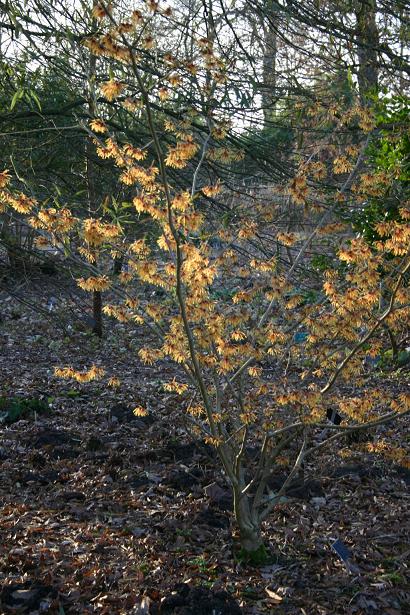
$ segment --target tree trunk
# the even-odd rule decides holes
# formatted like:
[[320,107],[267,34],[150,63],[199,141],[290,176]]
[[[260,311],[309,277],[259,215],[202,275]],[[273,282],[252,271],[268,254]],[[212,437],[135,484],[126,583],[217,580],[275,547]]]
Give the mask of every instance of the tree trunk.
[[241,549],[241,555],[246,559],[255,563],[261,563],[266,557],[266,552],[261,535],[260,521],[251,514],[250,501],[247,496],[241,496],[239,488],[234,488],[234,512],[236,521],[239,529]]
[[102,293],[99,291],[94,291],[93,294],[93,333],[101,338],[102,336]]
[[[96,188],[95,167],[94,157],[95,155],[93,140],[91,136],[86,136],[86,175],[88,198],[88,205],[90,214],[96,216],[98,208]],[[91,53],[89,59],[88,84],[88,109],[90,117],[95,117],[96,113],[95,98],[96,64],[96,56]],[[93,333],[102,338],[103,329],[102,306],[102,293],[99,291],[93,291]]]
[[121,256],[117,256],[114,258],[113,267],[113,273],[114,275],[118,275],[121,273],[123,265],[124,260],[124,256],[122,254]]
[[369,101],[369,94],[377,92],[378,86],[378,59],[377,50],[379,46],[379,35],[376,20],[376,0],[367,0],[356,4],[355,14],[356,18],[356,33],[357,53],[359,65],[358,76],[359,91],[362,102],[365,103]]
[[10,268],[18,275],[26,274],[33,264],[32,257],[32,253],[34,237],[34,233],[32,229],[28,228],[16,221],[13,222],[12,217],[8,215],[3,215],[0,220],[0,242],[6,250]]
[[277,15],[272,0],[266,0],[264,10],[266,21],[264,29],[263,71],[263,80],[262,103],[264,118],[264,129],[268,128],[271,121],[275,114],[276,98],[276,67],[277,45]]

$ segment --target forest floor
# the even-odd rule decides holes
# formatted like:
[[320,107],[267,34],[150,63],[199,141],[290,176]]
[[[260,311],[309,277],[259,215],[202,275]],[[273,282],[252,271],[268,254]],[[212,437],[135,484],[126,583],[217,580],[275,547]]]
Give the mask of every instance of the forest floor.
[[[46,308],[41,315],[2,294],[0,332],[0,396],[41,398],[51,405],[48,413],[27,416],[9,425],[1,425],[0,458],[0,613],[113,614],[185,613],[237,613],[238,604],[246,614],[272,613],[310,615],[404,615],[410,612],[410,493],[410,471],[382,455],[369,452],[364,443],[354,445],[349,452],[339,445],[323,450],[306,470],[315,478],[297,490],[271,514],[264,527],[264,537],[276,555],[270,564],[259,568],[247,566],[234,557],[232,536],[235,532],[230,495],[213,450],[188,435],[179,410],[181,398],[163,390],[162,383],[174,377],[173,366],[165,362],[151,367],[140,364],[136,352],[148,334],[141,328],[131,332],[120,324],[110,325],[108,337],[100,341],[85,332],[74,331],[65,339],[55,322],[46,318],[48,297],[55,294],[46,275],[25,283],[24,297]],[[123,381],[117,392],[97,382],[82,386],[54,378],[53,366],[89,367],[95,362]],[[409,449],[410,423],[404,420],[381,428],[375,437]],[[408,373],[386,372],[382,386],[404,391]],[[331,546],[338,538],[351,553],[347,566]],[[138,404],[150,408],[147,419],[135,418],[131,409]],[[373,373],[366,386],[380,385],[381,374]]]

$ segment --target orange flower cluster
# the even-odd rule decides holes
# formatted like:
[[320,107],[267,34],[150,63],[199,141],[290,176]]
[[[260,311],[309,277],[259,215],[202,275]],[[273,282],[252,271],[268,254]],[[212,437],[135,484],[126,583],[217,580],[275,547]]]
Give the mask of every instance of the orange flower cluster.
[[81,278],[77,279],[77,283],[79,287],[88,292],[102,292],[108,289],[111,285],[110,281],[108,277],[104,275],[100,276],[93,276],[86,278]]
[[309,190],[307,184],[307,179],[305,175],[297,175],[291,182],[289,188],[289,193],[296,204],[305,204],[308,196]]
[[141,406],[136,406],[133,410],[133,414],[137,417],[144,417],[148,415],[149,414],[147,410]]
[[298,239],[298,236],[294,233],[290,232],[284,233],[286,232],[281,232],[277,234],[276,239],[282,244],[289,247],[295,244]]
[[132,312],[122,305],[114,305],[108,304],[103,307],[103,312],[107,315],[116,318],[120,322],[125,323],[130,321],[133,315]]
[[100,86],[100,89],[103,95],[107,100],[111,102],[117,98],[121,94],[125,87],[123,83],[111,79]]
[[166,164],[171,167],[175,168],[180,169],[184,168],[187,164],[194,156],[198,150],[198,145],[194,141],[192,137],[188,135],[185,139],[177,143],[176,146],[169,148],[167,156],[165,160]]
[[4,200],[15,210],[19,213],[23,214],[27,214],[31,212],[31,211],[38,202],[34,199],[26,196],[25,194],[21,193],[17,195],[13,195],[12,193],[4,193],[4,191],[1,195]]
[[176,394],[181,395],[188,390],[188,385],[184,383],[178,383],[175,379],[172,381],[164,384],[163,387],[166,391],[178,393]]
[[54,375],[60,378],[67,379],[71,379],[75,380],[80,383],[86,383],[103,377],[105,373],[105,370],[97,366],[93,365],[90,369],[85,372],[81,372],[77,371],[70,367],[60,368],[55,367],[54,371]]
[[8,169],[3,170],[5,171],[0,172],[0,188],[4,188],[10,181],[11,177]]
[[396,221],[382,222],[376,225],[376,229],[380,236],[386,238],[383,242],[376,242],[377,248],[382,252],[389,252],[395,256],[404,256],[409,252],[410,238],[410,226],[409,222],[410,218],[410,211],[403,208],[399,211],[404,222],[400,223]]
[[74,228],[78,221],[78,220],[72,213],[70,209],[66,208],[56,209],[58,208],[45,208],[38,211],[37,218],[32,216],[29,220],[30,224],[35,228],[42,229],[53,234],[58,234],[65,236]]
[[112,4],[110,3],[104,4],[97,4],[99,3],[95,4],[92,10],[92,14],[96,19],[101,20],[111,15],[112,13]]
[[82,232],[84,241],[90,246],[94,248],[97,248],[103,245],[104,243],[109,242],[116,238],[120,235],[121,231],[120,227],[115,224],[104,223],[97,219],[90,218],[84,220],[82,226]]
[[93,132],[102,134],[107,132],[107,127],[104,121],[100,119],[95,119],[90,122],[90,127]]

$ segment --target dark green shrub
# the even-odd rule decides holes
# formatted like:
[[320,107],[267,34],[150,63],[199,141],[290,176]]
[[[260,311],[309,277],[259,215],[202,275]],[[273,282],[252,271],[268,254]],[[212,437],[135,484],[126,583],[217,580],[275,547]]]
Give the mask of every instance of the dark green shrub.
[[0,397],[0,423],[10,424],[22,419],[32,418],[37,414],[44,414],[50,412],[50,407],[47,401],[35,398],[9,397]]

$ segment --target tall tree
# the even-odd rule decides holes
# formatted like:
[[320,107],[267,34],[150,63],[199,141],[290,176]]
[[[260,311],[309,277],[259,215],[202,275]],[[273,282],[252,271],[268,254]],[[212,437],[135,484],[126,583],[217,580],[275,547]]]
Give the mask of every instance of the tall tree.
[[363,102],[367,102],[370,94],[377,95],[378,85],[379,61],[378,57],[379,43],[379,33],[377,23],[377,7],[376,0],[364,0],[366,1],[356,2],[354,7],[356,20],[356,39],[358,62],[358,81],[360,96]]

